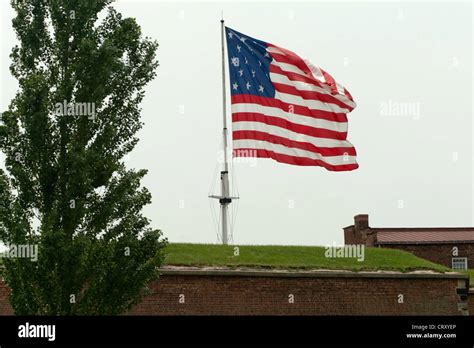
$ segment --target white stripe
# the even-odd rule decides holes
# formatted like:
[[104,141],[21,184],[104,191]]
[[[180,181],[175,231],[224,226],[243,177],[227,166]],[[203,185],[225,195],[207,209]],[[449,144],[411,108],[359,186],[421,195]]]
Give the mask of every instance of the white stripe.
[[341,95],[345,95],[344,92],[344,87],[336,81],[336,87],[338,91],[339,94]]
[[[306,82],[290,80],[287,76],[280,74],[271,72],[270,77],[271,81],[274,82],[292,86],[301,91],[311,91],[326,94],[332,96],[350,107],[355,108],[356,104],[348,99],[344,94],[344,98],[340,95],[335,95],[330,93],[330,86],[325,85],[326,88],[322,88]],[[342,109],[344,113],[348,113],[350,109]],[[330,105],[335,105],[334,103]]]
[[270,151],[277,153],[295,157],[304,157],[316,160],[320,160],[331,165],[342,165],[355,164],[356,160],[355,156],[333,156],[325,157],[319,154],[299,149],[293,148],[289,148],[282,145],[270,143],[265,141],[253,140],[233,140],[233,149],[245,148],[256,149],[262,149]]
[[350,110],[342,108],[337,105],[317,100],[309,99],[305,99],[300,96],[293,95],[276,91],[275,92],[275,96],[274,98],[279,100],[285,103],[302,106],[306,107],[310,109],[338,113],[348,113]]
[[288,72],[292,72],[300,75],[308,77],[308,75],[297,67],[297,66],[292,64],[280,62],[273,60],[271,63],[271,64],[280,68],[284,71]]
[[332,94],[335,98],[344,103],[347,105],[348,105],[354,109],[357,105],[354,101],[350,100],[346,95],[344,89],[343,90],[341,95],[336,95]]
[[307,83],[308,82],[290,80],[287,76],[280,74],[272,72],[270,74],[271,81],[274,82],[292,86],[301,91],[311,91],[325,94],[332,95],[328,92],[330,91],[330,87],[326,85],[326,88],[322,88],[313,84]]
[[270,46],[269,45],[266,49],[267,51],[271,53],[275,53],[283,55],[287,55],[285,53],[276,47]]
[[231,105],[232,113],[250,112],[263,114],[269,116],[277,117],[293,123],[305,126],[330,130],[340,132],[347,132],[348,127],[347,122],[336,122],[312,117],[288,112],[282,110],[276,107],[263,106],[258,104],[253,104],[240,103]]
[[349,141],[345,140],[339,140],[335,139],[314,137],[312,136],[299,133],[280,127],[259,122],[249,121],[239,121],[232,123],[232,131],[258,131],[285,138],[295,141],[306,142],[318,147],[336,148],[343,147],[354,147]]
[[[279,62],[273,59],[271,64],[278,67],[284,71],[289,72],[295,73],[307,77],[312,77],[319,81],[323,84],[324,88],[319,87],[308,83],[297,81],[293,81],[283,75],[279,75],[286,78],[287,82],[278,82],[290,85],[298,84],[303,86],[303,88],[297,88],[303,90],[307,90],[314,91],[330,95],[353,108],[356,108],[356,103],[352,101],[345,95],[344,91],[344,87],[336,81],[336,86],[339,94],[333,94],[329,85],[327,85],[320,69],[312,64],[306,59],[304,61],[312,73],[311,76],[309,76],[299,68],[295,65],[292,64]],[[271,73],[270,76],[274,75],[278,75],[280,74]]]
[[[339,94],[340,94],[340,98],[337,98],[338,94],[333,94],[329,85],[327,85],[324,77],[320,69],[312,64],[307,60],[303,60],[311,71],[309,75],[296,66],[292,64],[279,62],[274,59],[271,64],[277,66],[283,70],[283,71],[295,73],[307,77],[312,77],[318,80],[323,83],[324,88],[321,88],[314,85],[302,82],[289,80],[289,78],[283,75],[289,82],[284,84],[293,85],[296,83],[301,83],[306,85],[304,90],[309,90],[314,91],[325,94],[335,97],[339,100],[353,107],[353,102],[351,101],[345,96],[343,86],[336,82],[336,86]],[[344,100],[340,100],[341,97]]]
[[323,83],[327,83],[326,82],[325,78],[320,69],[320,68],[311,63],[308,59],[303,58],[303,60],[312,73],[313,77],[319,81]]

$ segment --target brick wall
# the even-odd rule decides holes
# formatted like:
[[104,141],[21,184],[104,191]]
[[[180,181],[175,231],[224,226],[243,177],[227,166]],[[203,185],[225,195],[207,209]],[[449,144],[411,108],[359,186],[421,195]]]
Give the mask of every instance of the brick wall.
[[353,226],[349,226],[344,228],[344,244],[349,245],[362,244],[370,247],[374,247],[376,242],[376,232],[369,228],[370,229],[359,230]]
[[456,244],[418,244],[414,245],[400,244],[384,244],[380,247],[387,248],[391,248],[410,252],[417,256],[451,268],[452,251],[454,246],[458,248],[458,257],[467,257],[469,269],[474,269],[474,244],[464,243],[460,243]]
[[471,288],[468,293],[468,310],[470,314],[470,315],[474,315],[474,289]]
[[[458,308],[459,298],[456,293],[456,288],[466,283],[466,276],[415,274],[388,274],[327,272],[307,273],[214,271],[167,271],[160,280],[151,285],[153,293],[129,314],[142,315],[156,314],[161,315],[462,315]],[[289,303],[289,294],[294,295],[294,303]],[[399,294],[403,295],[404,303],[398,303]]]
[[343,228],[344,234],[344,240],[346,245],[349,244],[351,245],[356,244],[364,244],[367,246],[374,246],[375,238],[375,233],[370,228],[368,224],[368,215],[364,214],[354,216],[354,225],[348,226]]
[[[468,269],[474,269],[474,244],[468,240],[463,241],[459,243],[454,242],[432,243],[418,243],[404,244],[384,243],[377,239],[377,232],[382,231],[394,230],[390,229],[371,228],[369,225],[369,218],[367,214],[359,214],[354,217],[354,224],[343,228],[344,234],[344,241],[346,245],[358,244],[362,244],[369,247],[379,246],[385,248],[389,248],[402,250],[410,252],[417,256],[446,266],[452,268],[452,257],[467,257]],[[440,230],[435,228],[431,229],[429,228],[421,229],[417,228],[409,229],[403,228],[411,232],[416,233],[421,230],[425,232],[433,230]],[[446,230],[472,231],[472,228],[452,228]],[[453,256],[452,253],[454,247],[458,247],[458,256]]]
[[[466,276],[456,275],[424,274],[391,274],[336,272],[325,271],[319,272],[233,271],[225,270],[180,270],[164,270],[160,280],[151,284],[152,293],[131,311],[130,315],[462,315],[458,308],[459,298],[456,292],[456,288],[466,283]],[[0,315],[8,315],[12,313],[6,299],[7,289],[0,281]],[[398,294],[403,294],[404,303],[398,303]],[[289,303],[289,294],[294,295],[294,303]]]

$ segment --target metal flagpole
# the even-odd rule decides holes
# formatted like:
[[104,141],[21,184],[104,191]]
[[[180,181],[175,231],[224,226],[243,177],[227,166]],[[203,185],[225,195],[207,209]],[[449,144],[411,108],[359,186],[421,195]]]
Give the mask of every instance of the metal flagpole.
[[229,179],[228,144],[227,137],[228,131],[227,127],[226,106],[226,95],[225,64],[225,31],[224,20],[222,17],[221,22],[221,44],[222,66],[222,82],[223,104],[223,140],[224,162],[223,170],[221,172],[221,193],[219,196],[215,195],[211,195],[208,197],[219,199],[220,206],[221,222],[222,242],[224,245],[228,244],[229,232],[229,206],[233,199],[237,199],[240,197],[231,197],[230,194]]
[[227,139],[227,128],[226,105],[225,72],[225,54],[224,39],[225,31],[224,20],[222,17],[221,22],[221,42],[222,64],[222,82],[223,104],[223,140],[224,162],[224,169],[221,173],[221,196],[219,200],[221,206],[222,242],[224,244],[228,244],[228,206],[232,200],[230,197],[229,188],[228,167]]

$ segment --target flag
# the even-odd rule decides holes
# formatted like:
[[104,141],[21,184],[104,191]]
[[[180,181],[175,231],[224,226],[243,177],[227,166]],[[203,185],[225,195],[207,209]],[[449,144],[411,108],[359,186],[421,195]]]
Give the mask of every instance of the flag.
[[315,66],[305,59],[288,50],[248,36],[226,26],[225,32],[226,36],[229,68],[232,117],[232,140],[234,157],[251,157],[270,158],[283,163],[304,166],[321,166],[331,171],[348,171],[358,168],[355,148],[347,139],[348,125],[347,114],[357,106],[349,92],[324,70]]

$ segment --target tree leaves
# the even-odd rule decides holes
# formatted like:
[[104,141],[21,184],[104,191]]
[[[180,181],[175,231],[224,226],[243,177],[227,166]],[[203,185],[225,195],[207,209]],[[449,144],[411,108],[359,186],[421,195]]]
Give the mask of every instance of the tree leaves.
[[[156,269],[163,260],[163,249],[166,242],[160,231],[151,229],[148,220],[141,215],[142,207],[151,202],[151,194],[139,184],[146,170],[126,170],[122,158],[133,149],[138,141],[136,134],[142,126],[140,119],[140,104],[144,96],[143,87],[155,77],[157,42],[142,37],[141,28],[133,18],[124,18],[110,6],[111,0],[31,0],[11,1],[17,14],[12,23],[20,43],[12,49],[10,70],[19,81],[19,89],[7,110],[1,114],[0,133],[0,149],[6,157],[6,172],[0,171],[0,239],[7,243],[39,244],[38,262],[22,259],[5,259],[4,277],[12,290],[11,302],[16,314],[119,314],[140,300],[149,281],[157,276]],[[60,105],[93,104],[96,115],[60,113]],[[100,11],[108,11],[102,23],[96,23]]]

